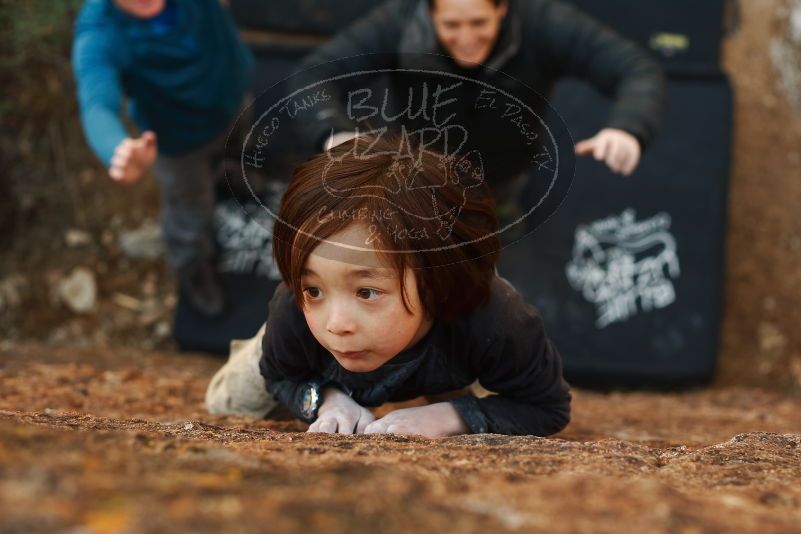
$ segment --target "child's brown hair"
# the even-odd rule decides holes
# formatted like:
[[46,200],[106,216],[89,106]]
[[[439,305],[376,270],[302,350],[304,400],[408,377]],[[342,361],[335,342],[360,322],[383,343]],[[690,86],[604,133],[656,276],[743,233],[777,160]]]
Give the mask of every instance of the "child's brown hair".
[[409,309],[403,282],[406,267],[413,268],[422,304],[428,317],[450,320],[466,315],[488,299],[499,251],[494,200],[484,179],[480,155],[448,156],[411,146],[407,138],[360,137],[312,157],[296,168],[282,200],[273,233],[273,254],[284,281],[295,293],[297,302],[302,303],[301,273],[309,254],[324,240],[353,224],[364,224],[374,241],[365,245],[374,247],[382,262],[395,268],[399,276],[404,305]]

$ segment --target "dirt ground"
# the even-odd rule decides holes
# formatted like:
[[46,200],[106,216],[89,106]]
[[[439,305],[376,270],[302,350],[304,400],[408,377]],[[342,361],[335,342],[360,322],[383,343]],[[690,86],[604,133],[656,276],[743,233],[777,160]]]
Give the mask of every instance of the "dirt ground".
[[801,399],[753,389],[716,389],[678,394],[575,392],[574,419],[568,429],[553,439],[488,435],[455,437],[439,440],[393,436],[337,436],[303,433],[304,424],[283,417],[261,420],[207,414],[202,407],[204,388],[220,361],[207,357],[121,350],[44,349],[38,345],[23,345],[0,355],[0,532],[228,532],[245,531],[410,532],[496,532],[546,530],[554,532],[801,532]]

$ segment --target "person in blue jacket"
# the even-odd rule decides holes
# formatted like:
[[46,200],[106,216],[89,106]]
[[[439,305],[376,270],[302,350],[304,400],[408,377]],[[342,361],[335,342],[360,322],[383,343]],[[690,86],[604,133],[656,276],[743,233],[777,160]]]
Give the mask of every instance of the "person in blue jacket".
[[[224,308],[223,295],[213,262],[215,246],[212,228],[215,184],[228,133],[242,109],[253,61],[247,48],[241,41],[231,18],[217,0],[86,0],[76,21],[72,57],[84,132],[92,149],[106,166],[111,179],[123,184],[136,183],[152,166],[159,180],[162,197],[162,225],[167,246],[167,260],[176,269],[183,292],[195,308],[208,315],[220,314]],[[127,104],[127,114],[139,131],[138,135],[129,134],[122,118],[124,100]]]

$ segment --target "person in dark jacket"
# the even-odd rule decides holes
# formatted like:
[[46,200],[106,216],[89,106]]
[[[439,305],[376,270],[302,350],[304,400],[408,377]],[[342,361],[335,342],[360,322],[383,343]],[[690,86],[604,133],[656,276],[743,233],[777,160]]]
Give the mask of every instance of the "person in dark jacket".
[[[283,198],[274,229],[273,251],[283,279],[272,298],[262,341],[260,368],[270,394],[318,432],[416,434],[435,437],[474,432],[546,436],[560,431],[569,422],[571,395],[563,378],[560,355],[546,336],[540,315],[495,270],[499,249],[494,202],[485,182],[457,159],[421,149],[412,151],[388,140],[358,137],[315,156],[296,169]],[[460,390],[477,381],[494,395],[480,398],[468,393],[448,401],[394,411],[376,420],[368,408],[390,402]],[[237,405],[247,391],[226,391],[222,396]],[[213,382],[227,382],[223,376]]]
[[[84,131],[90,146],[108,169],[111,179],[125,184],[137,181],[153,166],[160,181],[162,197],[162,224],[166,240],[168,261],[178,272],[182,288],[195,308],[209,315],[221,313],[224,298],[212,263],[215,246],[212,231],[215,184],[227,134],[242,108],[249,81],[252,57],[241,41],[230,17],[217,0],[86,0],[76,22],[72,58]],[[140,131],[138,135],[129,134],[121,118],[123,97],[129,100],[128,114]]]
[[[351,71],[378,69],[426,69],[460,74],[513,93],[522,85],[542,95],[550,95],[556,81],[563,77],[579,77],[615,101],[606,126],[593,137],[576,143],[575,150],[579,156],[591,156],[606,163],[613,171],[627,175],[634,171],[644,150],[653,139],[660,124],[664,95],[664,80],[660,68],[637,46],[574,7],[556,0],[390,0],[350,26],[305,59],[299,73],[293,79],[294,88],[299,88],[323,78],[334,78],[346,64]],[[516,161],[515,141],[498,129],[485,124],[483,117],[471,121],[472,100],[466,99],[465,123],[474,141],[489,157],[487,176],[494,183],[505,182],[522,171],[526,161]],[[353,127],[340,98],[332,98],[317,108],[315,117],[303,125],[305,136],[329,147],[353,136]],[[534,101],[535,111],[542,112],[542,103]],[[335,61],[347,57],[347,63]]]

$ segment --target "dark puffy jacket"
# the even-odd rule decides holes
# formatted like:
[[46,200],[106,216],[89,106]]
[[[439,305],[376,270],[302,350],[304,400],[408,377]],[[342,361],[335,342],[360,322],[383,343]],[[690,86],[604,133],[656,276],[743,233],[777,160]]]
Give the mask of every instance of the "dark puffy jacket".
[[[509,0],[509,11],[502,24],[498,40],[485,65],[474,69],[464,69],[447,56],[436,36],[426,0],[391,0],[375,9],[304,59],[301,70],[315,67],[292,77],[292,89],[299,89],[320,80],[343,74],[343,70],[353,71],[379,69],[422,69],[448,72],[471,78],[516,95],[532,95],[531,90],[546,97],[550,95],[557,80],[563,76],[584,79],[602,93],[615,100],[606,127],[621,129],[635,135],[644,150],[653,139],[661,121],[664,96],[664,78],[659,66],[638,46],[574,7],[555,0]],[[485,116],[478,116],[473,106],[465,106],[462,118],[475,142],[510,169],[506,174],[520,172],[509,157],[515,148],[514,140],[498,134],[499,129],[486,124]],[[353,129],[353,122],[347,117],[341,95],[336,95],[315,107],[315,114],[302,121],[303,136],[317,144],[317,149],[330,132]],[[542,98],[532,98],[530,104],[540,115],[545,107]],[[350,58],[346,63],[334,61],[346,57]]]

